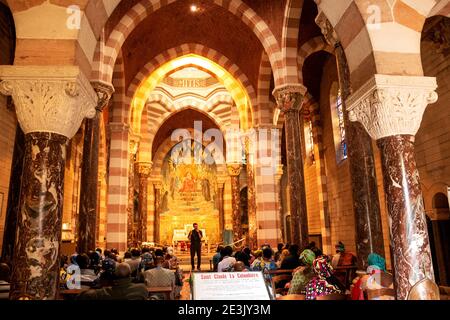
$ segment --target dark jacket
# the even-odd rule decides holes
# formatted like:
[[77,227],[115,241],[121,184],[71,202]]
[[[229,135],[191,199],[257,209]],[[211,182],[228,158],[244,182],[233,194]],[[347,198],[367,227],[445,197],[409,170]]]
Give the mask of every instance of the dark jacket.
[[91,290],[93,289],[82,292],[78,297],[78,300],[144,300],[148,298],[148,294],[147,287],[143,284],[135,284],[131,282],[131,278],[115,280],[112,287],[106,287],[101,289]]
[[202,232],[200,229],[198,233],[194,230],[191,230],[188,236],[189,241],[190,239],[191,244],[201,244],[201,240],[203,236]]
[[300,264],[299,256],[297,255],[287,255],[283,260],[281,264],[280,269],[294,269],[301,265]]

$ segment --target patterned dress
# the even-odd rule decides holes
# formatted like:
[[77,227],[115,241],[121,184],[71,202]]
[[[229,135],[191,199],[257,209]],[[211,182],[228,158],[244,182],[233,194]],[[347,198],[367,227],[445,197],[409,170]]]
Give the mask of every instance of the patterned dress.
[[313,269],[316,275],[305,287],[306,300],[315,300],[319,296],[323,296],[335,293],[341,293],[341,290],[336,286],[328,282],[327,279],[331,277],[333,268],[330,266],[329,260],[326,256],[322,256],[314,260],[313,265]]

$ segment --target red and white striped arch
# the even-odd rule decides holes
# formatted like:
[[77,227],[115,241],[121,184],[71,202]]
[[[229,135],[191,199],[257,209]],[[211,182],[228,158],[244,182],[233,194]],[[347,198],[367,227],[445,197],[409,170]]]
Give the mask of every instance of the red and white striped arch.
[[399,0],[395,1],[381,0],[364,1],[360,0],[315,0],[319,8],[326,16],[335,30],[345,51],[351,75],[352,85],[354,91],[358,89],[371,78],[373,74],[406,75],[414,76],[423,75],[420,52],[421,33],[425,20],[438,3],[438,0]]
[[[115,61],[124,42],[134,29],[147,17],[161,8],[170,4],[176,1],[185,1],[183,0],[142,0],[127,12],[113,30],[106,41],[104,49],[103,61],[98,64],[99,69],[93,71],[93,78],[107,82],[111,82]],[[281,85],[284,80],[282,76],[282,67],[283,65],[281,52],[279,44],[266,22],[252,9],[241,0],[208,0],[226,9],[232,14],[236,15],[239,18],[252,30],[263,46],[268,55],[275,74],[276,83]]]
[[[245,74],[240,69],[240,68],[225,56],[215,50],[199,44],[190,43],[178,46],[178,47],[169,49],[155,57],[149,62],[143,68],[134,78],[130,84],[127,91],[127,99],[128,103],[125,106],[129,117],[130,112],[131,100],[134,94],[141,84],[156,70],[167,62],[188,54],[196,54],[206,58],[216,63],[229,72],[242,86],[246,91],[251,103],[252,107],[257,105],[257,99],[255,90]],[[249,118],[250,122],[253,118]]]
[[291,83],[295,84],[299,83],[300,77],[300,73],[297,67],[297,53],[300,21],[301,17],[304,0],[288,0],[286,6],[284,17],[284,21],[282,33],[282,43],[281,47],[283,59],[283,74],[286,84]]
[[311,55],[317,52],[321,51],[325,51],[331,54],[334,54],[334,48],[327,43],[321,35],[317,37],[313,38],[303,44],[301,48],[299,48],[297,58],[297,62],[299,73],[300,82],[303,83],[303,74],[302,70],[306,59]]

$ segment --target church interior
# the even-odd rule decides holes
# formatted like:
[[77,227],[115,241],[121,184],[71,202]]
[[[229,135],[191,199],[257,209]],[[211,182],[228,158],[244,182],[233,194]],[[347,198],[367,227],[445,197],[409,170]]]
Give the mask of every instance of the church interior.
[[338,241],[357,257],[355,269],[366,270],[368,256],[374,252],[386,259],[386,268],[395,275],[395,299],[406,300],[415,284],[423,283],[421,299],[432,298],[450,284],[450,0],[9,0],[7,0],[0,0],[0,261],[11,266],[10,299],[52,300],[59,298],[60,256],[113,248],[122,254],[134,247],[172,247],[182,256],[188,233],[197,222],[203,234],[205,264],[221,243],[254,249],[267,245],[275,249],[279,243],[293,243],[305,248],[312,240],[323,253],[333,255]]

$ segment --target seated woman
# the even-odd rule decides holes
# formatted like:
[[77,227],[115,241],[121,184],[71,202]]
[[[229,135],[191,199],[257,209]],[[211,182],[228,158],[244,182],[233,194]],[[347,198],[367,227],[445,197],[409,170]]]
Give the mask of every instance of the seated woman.
[[[375,253],[371,253],[368,257],[368,262],[369,266],[366,272],[367,274],[353,281],[354,285],[352,291],[352,300],[365,300],[364,292],[368,290],[373,290],[387,288],[394,289],[393,280],[393,276],[386,271],[385,259],[379,255]],[[381,296],[373,299],[374,300],[393,300],[396,298],[392,296]]]
[[251,267],[252,272],[253,271],[263,271],[265,280],[270,283],[271,277],[269,273],[268,275],[268,271],[277,269],[277,267],[273,259],[272,260],[273,254],[273,253],[272,249],[268,248],[264,248],[262,252],[262,256],[260,259],[256,259],[253,263]]
[[312,265],[315,276],[308,283],[305,288],[306,300],[315,300],[319,296],[323,296],[335,293],[345,293],[345,288],[337,279],[333,274],[333,268],[332,268],[328,257],[324,255],[314,260]]
[[288,255],[289,257],[289,250],[285,249],[284,248],[280,254],[278,261],[276,261],[277,268],[281,268],[281,266],[284,260]]
[[309,249],[307,249],[302,252],[300,256],[301,266],[294,270],[288,293],[289,294],[305,294],[305,287],[311,280],[315,275],[313,270],[312,265],[316,257],[313,251]]

